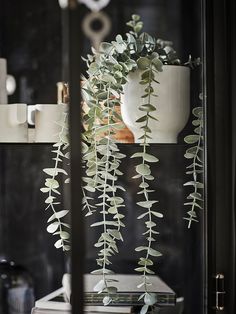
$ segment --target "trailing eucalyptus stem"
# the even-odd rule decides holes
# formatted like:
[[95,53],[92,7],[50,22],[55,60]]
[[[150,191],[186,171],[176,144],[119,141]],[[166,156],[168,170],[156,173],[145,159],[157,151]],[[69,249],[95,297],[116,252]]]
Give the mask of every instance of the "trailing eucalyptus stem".
[[[144,87],[143,104],[138,108],[143,115],[137,121],[143,134],[139,139],[141,143],[139,151],[132,155],[132,158],[140,158],[136,167],[137,174],[134,178],[140,179],[139,190],[138,194],[142,196],[142,200],[137,203],[145,212],[137,218],[145,220],[146,231],[143,233],[146,245],[137,247],[136,251],[144,252],[138,263],[140,267],[135,269],[142,274],[142,281],[139,286],[145,292],[139,297],[146,303],[141,310],[142,314],[148,312],[148,306],[154,304],[156,299],[154,295],[150,293],[148,288],[151,284],[147,275],[155,273],[150,269],[153,264],[152,257],[157,257],[161,255],[153,246],[157,232],[155,218],[162,218],[162,214],[153,208],[158,201],[151,198],[150,181],[154,180],[151,171],[150,163],[157,163],[159,159],[148,152],[149,142],[151,138],[151,130],[149,126],[149,122],[156,119],[152,114],[157,108],[152,103],[152,99],[155,95],[153,86],[158,83],[157,76],[162,70],[162,65],[181,65],[171,42],[155,38],[142,31],[143,23],[138,15],[132,15],[132,20],[126,23],[131,29],[124,38],[118,34],[114,41],[101,43],[98,51],[92,48],[92,54],[88,54],[85,60],[87,65],[87,76],[83,78],[83,84],[82,88],[87,110],[84,109],[83,122],[85,130],[82,136],[83,164],[84,169],[83,184],[83,209],[87,216],[96,215],[97,221],[90,226],[99,228],[100,236],[94,245],[98,250],[97,264],[99,267],[91,273],[102,275],[93,290],[105,294],[103,301],[105,305],[110,304],[117,289],[107,275],[112,273],[112,256],[118,253],[118,243],[123,240],[121,231],[124,226],[124,200],[121,193],[126,190],[117,182],[121,175],[120,166],[122,159],[127,156],[122,154],[114,138],[115,131],[123,127],[121,123],[122,119],[121,115],[117,112],[116,107],[120,106],[125,84],[128,84],[129,73],[137,71],[141,76],[140,84]],[[58,194],[59,183],[54,178],[60,173],[66,174],[63,169],[58,168],[59,157],[66,157],[62,151],[67,144],[62,140],[54,146],[57,147],[55,168],[44,171],[52,177],[47,180],[43,192],[48,194],[47,202],[53,211],[56,203],[52,192]],[[49,231],[62,236],[57,245],[66,249],[69,248],[63,244],[68,241],[60,226],[67,226],[59,221],[61,216],[67,213],[62,211],[57,214],[54,210],[52,219],[57,219],[50,226]],[[190,57],[188,64],[191,68],[195,64]],[[198,171],[195,166],[194,173]]]
[[[122,239],[120,228],[124,226],[121,219],[125,216],[119,212],[119,208],[124,207],[123,202],[123,198],[117,195],[117,190],[124,189],[116,184],[119,175],[124,174],[118,170],[121,160],[125,155],[120,153],[118,148],[113,138],[114,129],[119,127],[118,123],[114,120],[115,107],[117,103],[114,96],[114,91],[112,88],[113,77],[108,74],[103,73],[103,84],[96,85],[96,81],[93,79],[93,93],[91,93],[91,86],[89,80],[85,84],[84,91],[90,96],[87,100],[90,109],[85,119],[88,125],[88,129],[85,133],[90,144],[84,156],[86,163],[86,176],[83,180],[87,183],[86,190],[92,192],[96,192],[95,198],[99,200],[94,206],[95,211],[100,209],[101,220],[91,225],[91,227],[102,227],[102,232],[95,246],[99,249],[97,263],[101,268],[94,270],[92,274],[102,274],[102,279],[95,285],[94,290],[100,293],[106,293],[103,302],[106,305],[112,302],[112,294],[117,293],[117,288],[110,284],[115,281],[107,278],[107,274],[111,274],[112,270],[108,267],[111,265],[110,257],[118,251],[116,242]],[[97,117],[91,120],[91,112],[93,111],[92,117]],[[99,106],[97,106],[98,102],[95,98],[99,99]],[[90,134],[94,137],[90,140]],[[93,151],[96,144],[96,152]],[[96,115],[93,114],[96,110]]]
[[[61,194],[59,190],[60,186],[57,178],[60,174],[68,177],[68,173],[63,167],[58,165],[63,162],[63,158],[68,160],[69,156],[69,152],[67,150],[69,145],[68,138],[68,114],[69,113],[65,112],[61,121],[56,123],[61,127],[61,129],[58,135],[59,141],[53,145],[53,150],[51,152],[55,154],[54,161],[54,166],[50,168],[46,168],[42,170],[50,177],[45,180],[45,186],[40,190],[47,195],[45,202],[47,206],[45,210],[51,209],[53,213],[48,220],[49,226],[48,224],[47,231],[61,238],[54,243],[56,248],[61,248],[65,251],[70,250],[69,239],[69,232],[64,230],[69,228],[68,224],[61,220],[68,214],[69,210],[61,210],[59,211],[55,209],[61,203],[56,200],[56,196]],[[65,179],[65,183],[68,183],[69,178]]]
[[[115,291],[115,287],[109,288],[105,275],[112,272],[108,267],[111,263],[110,257],[117,252],[116,240],[123,239],[119,229],[124,226],[121,221],[125,216],[117,210],[124,206],[124,199],[116,193],[123,188],[117,185],[117,177],[122,174],[119,169],[121,159],[126,156],[121,154],[112,136],[116,129],[120,127],[118,122],[122,120],[121,116],[116,112],[115,107],[120,104],[123,87],[128,82],[128,73],[141,70],[141,79],[140,84],[145,85],[145,95],[141,98],[146,101],[139,109],[146,114],[136,122],[145,124],[140,127],[143,132],[141,139],[142,152],[134,154],[133,158],[141,158],[141,164],[136,165],[137,177],[141,179],[139,194],[143,194],[144,200],[137,204],[146,209],[145,214],[138,219],[149,217],[145,224],[148,229],[145,233],[148,243],[144,249],[147,255],[139,260],[143,274],[145,295],[141,296],[146,305],[151,304],[150,298],[152,298],[147,289],[149,284],[146,274],[152,272],[149,267],[152,262],[149,257],[162,255],[152,247],[154,236],[157,232],[153,229],[156,225],[152,217],[162,218],[162,214],[155,211],[151,208],[157,201],[151,200],[149,195],[152,191],[149,187],[149,181],[154,179],[149,164],[158,161],[156,157],[147,153],[148,142],[151,132],[149,125],[149,119],[156,119],[150,114],[157,109],[151,103],[151,97],[155,97],[152,84],[157,82],[155,78],[157,73],[162,71],[162,64],[181,64],[170,42],[154,38],[146,33],[140,33],[144,24],[138,15],[132,15],[132,20],[126,24],[132,29],[126,34],[126,40],[121,35],[117,35],[115,40],[110,43],[102,42],[98,51],[92,50],[93,55],[89,54],[85,60],[88,67],[87,73],[89,77],[84,79],[83,91],[88,110],[84,116],[84,123],[86,127],[83,159],[85,163],[85,187],[84,207],[88,209],[87,216],[100,209],[102,220],[95,223],[91,227],[102,227],[102,232],[95,246],[99,248],[97,263],[101,268],[92,272],[103,276],[94,289],[100,293],[107,291],[108,295],[104,298],[104,304],[109,304],[112,300],[110,291]],[[91,206],[92,197],[101,201]],[[136,250],[142,250],[139,246]],[[112,220],[108,217],[113,216]]]
[[146,313],[148,311],[148,307],[156,303],[156,295],[149,292],[149,287],[153,284],[149,281],[148,274],[154,274],[154,271],[149,268],[153,265],[152,257],[157,257],[162,255],[160,252],[153,248],[153,242],[156,241],[155,235],[159,233],[155,230],[156,224],[154,221],[154,217],[162,218],[163,216],[161,213],[153,209],[153,205],[159,201],[155,200],[151,200],[149,195],[155,191],[150,189],[149,181],[155,179],[151,174],[151,169],[149,163],[157,163],[159,159],[152,155],[147,153],[148,139],[151,139],[151,130],[149,127],[149,122],[151,119],[158,120],[150,113],[156,111],[156,107],[151,104],[151,96],[155,97],[153,86],[152,87],[153,82],[159,83],[155,80],[155,75],[162,71],[162,62],[155,57],[152,60],[142,57],[137,61],[139,67],[142,71],[140,84],[145,86],[145,93],[142,97],[145,102],[139,108],[140,111],[144,112],[144,115],[139,118],[136,122],[142,124],[141,129],[143,133],[139,139],[141,142],[142,152],[139,152],[132,155],[131,158],[141,158],[141,163],[136,166],[137,175],[134,176],[134,179],[140,178],[141,180],[139,194],[143,195],[144,200],[137,203],[145,212],[138,217],[138,219],[146,219],[145,224],[147,230],[142,234],[146,236],[147,246],[140,246],[135,249],[137,251],[143,251],[146,253],[138,260],[139,267],[134,270],[142,273],[142,281],[137,287],[144,289],[144,293],[142,293],[139,299],[144,299],[145,304],[142,309],[142,313]]
[[191,122],[195,126],[194,133],[196,134],[186,136],[184,140],[188,144],[192,146],[186,150],[184,157],[191,160],[191,165],[187,166],[187,170],[186,174],[191,176],[192,180],[185,183],[184,186],[192,186],[193,190],[187,197],[187,201],[183,204],[191,209],[187,211],[188,217],[184,217],[188,222],[188,228],[192,227],[191,226],[192,222],[198,222],[197,217],[196,209],[203,209],[202,205],[203,199],[202,190],[204,186],[202,182],[203,170],[203,162],[202,157],[203,151],[203,147],[202,143],[203,139],[203,107],[195,107],[192,111],[195,119]]

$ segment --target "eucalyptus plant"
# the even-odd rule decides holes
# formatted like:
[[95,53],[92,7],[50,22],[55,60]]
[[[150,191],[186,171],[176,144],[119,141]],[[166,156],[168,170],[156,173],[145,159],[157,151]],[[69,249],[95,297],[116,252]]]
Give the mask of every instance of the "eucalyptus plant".
[[[150,187],[150,181],[154,180],[151,164],[158,162],[158,158],[149,152],[149,140],[152,136],[152,132],[149,126],[151,120],[157,120],[152,113],[159,109],[152,103],[153,97],[158,96],[154,94],[153,82],[158,83],[156,74],[160,73],[164,64],[181,65],[171,42],[157,39],[142,31],[143,23],[138,15],[132,15],[132,20],[127,23],[130,29],[126,36],[117,35],[114,41],[108,42],[102,42],[98,50],[92,49],[92,53],[83,58],[87,65],[87,74],[83,78],[83,84],[82,89],[84,101],[89,109],[83,113],[83,122],[85,130],[82,136],[82,148],[83,156],[82,160],[84,171],[82,190],[83,190],[83,208],[86,217],[97,213],[100,218],[90,226],[101,231],[95,245],[98,250],[97,261],[98,268],[91,273],[101,275],[100,279],[94,287],[94,291],[104,294],[103,304],[108,305],[114,301],[117,290],[114,279],[110,279],[108,275],[113,273],[112,268],[112,256],[118,253],[118,243],[123,241],[122,230],[126,211],[124,199],[121,195],[126,190],[119,183],[119,177],[123,175],[120,169],[121,162],[126,156],[121,152],[114,138],[115,131],[122,127],[122,118],[116,109],[120,104],[124,86],[128,81],[128,74],[140,69],[141,73],[140,84],[145,86],[144,93],[140,99],[139,110],[144,114],[136,121],[142,131],[138,151],[131,156],[136,162],[134,180],[139,180],[139,191],[140,199],[137,205],[143,209],[143,213],[136,218],[142,220],[145,228],[143,235],[143,242],[135,250],[141,253],[136,270],[140,275],[140,282],[138,286],[143,292],[140,297],[144,304],[141,311],[142,314],[147,313],[149,306],[156,304],[156,295],[150,292],[152,283],[147,275],[154,274],[153,267],[154,263],[153,258],[161,256],[154,243],[158,234],[156,219],[164,217],[157,207],[159,201],[152,197],[154,191]],[[62,130],[59,137],[60,141],[54,145],[53,153],[56,154],[54,167],[43,171],[50,176],[46,180],[42,193],[47,193],[46,206],[52,210],[52,215],[49,220],[48,231],[60,237],[54,245],[68,250],[68,236],[63,229],[69,226],[60,220],[66,215],[67,211],[56,211],[54,206],[60,206],[55,198],[55,194],[59,194],[59,184],[55,177],[60,174],[67,175],[58,165],[63,159],[69,156],[64,152],[68,147],[68,142],[64,137],[65,123],[62,123]],[[190,58],[188,64],[193,67],[195,61]]]
[[185,142],[191,146],[186,150],[185,157],[191,161],[187,168],[186,174],[191,177],[190,181],[186,182],[183,186],[191,186],[193,190],[190,192],[184,205],[188,207],[187,216],[183,218],[188,221],[188,228],[192,227],[191,226],[192,222],[198,222],[197,218],[197,214],[196,210],[203,209],[203,192],[204,184],[202,183],[203,173],[204,172],[203,165],[203,107],[195,107],[192,111],[193,117],[192,124],[194,127],[194,134],[188,135],[184,138]]
[[[151,284],[147,274],[155,274],[151,268],[154,263],[151,258],[161,256],[160,252],[153,248],[153,243],[157,234],[155,218],[163,218],[162,214],[155,208],[158,201],[150,196],[153,191],[149,186],[149,181],[154,179],[151,173],[150,163],[157,163],[159,159],[148,152],[148,141],[151,137],[151,130],[149,126],[149,120],[156,119],[152,113],[158,109],[151,102],[151,96],[156,96],[152,85],[156,80],[156,74],[162,71],[163,64],[181,64],[170,42],[155,39],[147,33],[140,33],[143,26],[139,16],[133,14],[131,22],[126,23],[131,29],[124,39],[121,35],[116,35],[116,40],[109,43],[104,42],[100,46],[99,51],[92,50],[93,54],[87,56],[86,62],[88,67],[88,79],[84,78],[83,90],[89,110],[84,116],[84,122],[87,127],[84,137],[85,143],[85,153],[83,159],[86,165],[84,181],[84,189],[90,192],[100,194],[97,198],[99,202],[92,208],[88,205],[89,199],[85,194],[84,205],[88,210],[87,215],[91,215],[93,211],[100,210],[101,220],[93,224],[92,227],[103,227],[102,232],[95,246],[99,248],[97,263],[101,267],[92,273],[101,274],[102,278],[95,287],[95,291],[108,293],[104,300],[104,304],[108,304],[113,301],[112,296],[117,289],[106,275],[112,273],[110,257],[118,252],[117,241],[122,240],[121,228],[125,226],[121,221],[124,216],[124,200],[116,193],[123,188],[117,185],[118,176],[122,174],[119,169],[121,159],[125,157],[120,151],[112,136],[116,129],[120,127],[121,116],[116,112],[115,107],[120,104],[123,87],[127,82],[127,78],[129,73],[138,69],[142,71],[140,84],[145,86],[145,93],[140,100],[139,110],[144,113],[137,121],[143,134],[140,138],[140,150],[130,157],[137,160],[135,180],[140,179],[139,193],[143,199],[137,203],[145,212],[136,218],[144,220],[146,230],[143,234],[146,244],[138,247],[134,250],[140,252],[141,256],[138,262],[138,266],[135,270],[141,274],[139,287],[144,291],[139,298],[144,300],[143,314],[147,310],[149,305],[153,305],[156,301],[155,296],[149,292]],[[100,136],[106,132],[106,137]]]
[[59,237],[54,245],[57,248],[61,248],[65,251],[70,251],[70,245],[69,241],[70,235],[68,231],[70,227],[69,224],[63,221],[64,217],[69,213],[69,210],[61,209],[61,203],[57,201],[57,196],[61,194],[60,190],[60,186],[58,176],[61,175],[65,176],[65,183],[69,183],[68,172],[64,169],[63,164],[64,160],[69,160],[69,154],[68,147],[69,149],[68,128],[68,112],[64,112],[61,121],[56,122],[60,127],[60,131],[58,135],[58,139],[57,143],[53,144],[52,155],[53,153],[53,166],[49,168],[46,168],[42,171],[49,176],[45,181],[45,186],[40,191],[47,195],[45,200],[46,206],[45,210],[51,210],[51,215],[48,220],[48,224],[47,231],[52,234]]

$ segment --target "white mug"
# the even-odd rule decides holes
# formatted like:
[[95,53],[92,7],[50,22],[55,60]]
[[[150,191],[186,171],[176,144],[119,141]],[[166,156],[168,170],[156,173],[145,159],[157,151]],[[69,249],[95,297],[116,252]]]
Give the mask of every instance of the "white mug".
[[28,136],[27,115],[27,105],[25,104],[1,104],[0,107],[0,142],[28,142]]
[[64,104],[37,104],[28,106],[28,121],[29,125],[35,125],[35,137],[34,142],[44,142],[53,143],[57,142],[59,138],[58,135],[62,127],[57,124],[63,119],[63,113],[66,112],[68,105]]

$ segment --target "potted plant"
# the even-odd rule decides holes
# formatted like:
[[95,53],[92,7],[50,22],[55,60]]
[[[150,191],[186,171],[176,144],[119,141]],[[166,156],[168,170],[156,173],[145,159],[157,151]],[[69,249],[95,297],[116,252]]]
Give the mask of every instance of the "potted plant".
[[[142,208],[144,212],[136,218],[143,223],[146,229],[143,235],[143,242],[135,250],[141,254],[135,270],[140,274],[140,299],[144,303],[141,313],[147,313],[148,307],[156,303],[156,296],[150,292],[152,283],[147,275],[154,274],[152,269],[153,259],[162,255],[154,244],[158,233],[156,221],[164,216],[157,206],[158,200],[152,196],[154,191],[150,187],[150,182],[155,179],[151,172],[150,164],[158,162],[158,158],[148,151],[149,143],[154,141],[155,131],[151,128],[160,125],[158,96],[162,94],[161,87],[165,89],[162,99],[167,92],[169,87],[165,87],[166,76],[162,73],[169,73],[169,66],[173,67],[173,72],[183,74],[183,83],[179,80],[178,94],[183,96],[180,102],[183,116],[177,126],[170,130],[171,135],[166,135],[168,130],[164,130],[165,136],[158,136],[160,142],[176,142],[176,135],[184,126],[189,116],[189,98],[188,67],[182,67],[170,42],[154,38],[146,33],[141,33],[143,24],[138,15],[133,15],[131,21],[126,24],[132,29],[126,34],[126,39],[117,34],[115,41],[101,43],[98,51],[92,48],[92,52],[85,60],[88,68],[87,77],[83,77],[83,97],[89,109],[82,116],[87,129],[83,134],[83,163],[85,173],[83,179],[83,209],[86,213],[85,217],[97,212],[100,218],[90,226],[102,230],[95,246],[98,250],[97,269],[91,273],[101,275],[93,291],[106,293],[103,302],[105,306],[113,302],[113,298],[117,291],[114,281],[108,278],[112,271],[112,256],[118,253],[118,243],[123,241],[122,228],[124,228],[125,206],[122,194],[125,190],[118,182],[118,178],[123,175],[119,168],[122,160],[125,156],[119,149],[114,135],[121,127],[122,115],[129,127],[133,130],[130,121],[130,115],[124,112],[128,105],[132,106],[135,127],[138,131],[135,135],[136,141],[140,143],[138,151],[131,156],[137,161],[135,169],[136,173],[133,179],[138,180],[140,200],[137,204]],[[60,165],[64,157],[68,159],[67,117],[67,112],[61,124],[62,128],[59,135],[60,141],[55,144],[53,150],[55,163],[54,167],[45,169],[44,172],[50,177],[46,179],[45,186],[40,190],[48,195],[45,202],[52,211],[47,231],[59,237],[54,246],[69,251],[69,240],[68,225],[62,221],[67,214],[69,210],[57,210],[58,203],[55,196],[60,193],[59,182],[56,177],[61,173],[67,176],[65,169]],[[191,62],[191,57],[186,65],[194,66],[199,60]],[[121,106],[121,114],[116,110],[117,106]],[[172,119],[164,125],[174,124]],[[168,115],[176,115],[170,109]],[[138,98],[133,100],[134,95],[138,93]],[[175,89],[174,83],[168,82]]]
[[[157,69],[154,64],[147,65],[149,61],[147,57],[139,58],[138,69],[128,75],[128,81],[124,86],[124,93],[121,97],[121,108],[122,118],[129,129],[133,132],[136,143],[141,142],[142,130],[136,121],[142,117],[143,113],[137,104],[143,104],[147,103],[147,98],[143,96],[147,95],[146,91],[150,88],[153,89],[153,93],[148,101],[155,109],[153,108],[152,114],[155,119],[151,119],[149,122],[149,127],[152,134],[148,141],[150,143],[177,143],[177,137],[179,133],[184,127],[188,121],[190,109],[190,69],[186,66],[167,64],[163,64]],[[152,75],[154,80],[151,82],[149,87],[145,83],[149,80],[145,77],[148,75]],[[158,123],[154,120],[157,119]]]

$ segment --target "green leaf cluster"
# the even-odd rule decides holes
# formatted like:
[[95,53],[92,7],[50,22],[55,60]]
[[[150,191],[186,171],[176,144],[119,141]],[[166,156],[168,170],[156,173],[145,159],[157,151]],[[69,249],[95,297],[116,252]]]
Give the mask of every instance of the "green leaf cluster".
[[[121,162],[125,155],[121,153],[113,137],[114,134],[120,127],[121,116],[117,113],[116,108],[119,103],[119,96],[122,89],[122,85],[127,81],[123,79],[122,71],[127,71],[126,67],[121,65],[113,60],[112,58],[108,58],[111,71],[101,70],[97,77],[88,70],[89,77],[85,83],[85,91],[87,95],[87,103],[89,107],[89,111],[84,116],[84,123],[88,126],[83,135],[83,162],[85,166],[85,176],[83,177],[84,185],[83,209],[87,209],[87,216],[91,216],[96,210],[101,214],[100,219],[91,225],[91,227],[97,227],[102,231],[96,243],[94,244],[98,251],[97,263],[100,268],[95,271],[103,276],[103,280],[96,286],[96,290],[100,293],[107,293],[103,300],[105,305],[109,304],[112,300],[110,293],[116,289],[105,276],[111,272],[110,265],[112,264],[111,257],[118,252],[117,241],[123,241],[121,229],[125,225],[122,221],[124,215],[122,211],[124,207],[124,199],[118,195],[120,191],[124,191],[124,188],[117,183],[118,179],[123,173],[119,170]],[[102,49],[105,57],[107,50],[111,50],[111,46],[103,44]],[[121,43],[122,38],[117,37],[116,41]],[[95,199],[98,201],[92,205],[90,201]],[[101,57],[100,62],[105,64],[105,60]],[[115,50],[119,50],[114,43]]]
[[[124,214],[124,200],[121,193],[125,189],[118,183],[119,177],[123,175],[119,168],[125,155],[121,153],[114,137],[115,132],[122,127],[122,118],[117,109],[120,105],[123,88],[127,82],[129,73],[139,69],[141,73],[140,84],[144,86],[145,93],[140,101],[139,109],[142,115],[136,122],[142,131],[140,150],[131,156],[137,160],[135,179],[140,179],[139,190],[140,200],[137,204],[144,211],[137,219],[142,220],[146,230],[143,235],[146,244],[135,249],[143,254],[140,258],[136,269],[142,276],[140,287],[144,287],[144,293],[141,297],[145,304],[141,312],[146,313],[148,306],[154,303],[155,296],[148,292],[148,288],[151,284],[148,279],[147,274],[153,274],[151,267],[153,263],[152,258],[161,256],[160,252],[154,248],[155,237],[159,233],[156,229],[156,219],[164,217],[156,208],[158,201],[151,198],[152,193],[151,182],[153,178],[151,164],[158,162],[158,158],[148,152],[148,142],[151,137],[150,121],[155,119],[158,124],[158,120],[153,113],[158,109],[151,102],[152,97],[157,97],[154,92],[153,83],[158,83],[156,74],[163,70],[163,65],[181,63],[176,54],[171,42],[157,39],[142,31],[143,23],[138,15],[132,15],[132,19],[127,24],[131,30],[123,37],[119,34],[112,42],[102,42],[98,50],[92,49],[92,53],[83,58],[87,66],[87,74],[83,76],[82,95],[88,109],[83,111],[83,119],[84,131],[82,135],[82,160],[84,172],[82,188],[83,194],[83,208],[86,216],[90,216],[97,212],[100,218],[90,227],[98,228],[101,232],[95,245],[98,251],[97,263],[98,267],[93,273],[100,274],[102,278],[93,289],[99,293],[105,293],[103,302],[105,306],[112,302],[116,288],[113,282],[107,277],[111,272],[112,256],[118,253],[118,242],[123,240],[122,233]],[[59,205],[55,196],[59,194],[60,187],[57,175],[68,176],[65,170],[59,166],[63,159],[69,157],[68,152],[64,153],[69,145],[66,132],[68,124],[60,122],[62,129],[59,142],[54,145],[55,161],[54,167],[43,170],[49,176],[46,180],[42,192],[47,194],[46,204],[53,212],[49,222],[48,231],[53,234],[58,234],[61,238],[54,244],[57,248],[61,247],[65,250],[69,249],[68,242],[68,235],[64,229],[69,227],[60,220],[67,215],[69,211],[62,210],[56,211],[55,206]],[[196,154],[196,148],[192,147],[186,154],[186,158]],[[196,124],[195,135],[199,136],[199,125]],[[193,185],[200,189],[200,182],[193,181]],[[195,143],[195,137],[189,137],[188,142]],[[194,169],[196,175],[200,169]],[[69,177],[64,182],[69,183]],[[193,64],[189,60],[189,67]]]
[[[117,194],[122,188],[117,184],[118,178],[122,174],[119,169],[121,161],[124,156],[120,153],[119,149],[114,140],[114,134],[119,126],[122,119],[115,109],[120,103],[120,99],[123,92],[123,87],[127,82],[128,73],[139,69],[141,73],[140,84],[144,86],[145,93],[140,100],[139,110],[143,115],[136,121],[142,130],[140,150],[131,157],[137,159],[135,179],[140,179],[140,189],[138,193],[141,198],[138,204],[144,211],[137,219],[143,220],[146,231],[144,235],[146,243],[144,251],[145,255],[140,258],[138,270],[143,276],[145,290],[148,294],[148,283],[146,274],[154,272],[150,269],[152,261],[150,258],[157,257],[162,254],[153,247],[156,234],[156,218],[162,218],[162,213],[156,210],[157,200],[151,199],[152,190],[149,183],[154,179],[151,169],[151,164],[158,162],[158,158],[147,152],[148,142],[151,138],[151,130],[148,123],[152,120],[159,121],[153,113],[158,109],[151,102],[151,98],[159,96],[154,93],[153,83],[159,83],[156,79],[158,73],[163,70],[163,64],[181,64],[170,42],[153,38],[152,36],[142,31],[143,23],[138,15],[132,15],[132,20],[127,23],[131,30],[125,36],[117,35],[114,41],[101,43],[98,51],[92,50],[93,55],[88,55],[86,61],[88,67],[87,78],[84,78],[83,91],[84,99],[89,109],[83,116],[83,120],[86,129],[83,135],[84,143],[83,159],[85,170],[84,183],[83,187],[84,191],[83,209],[87,211],[86,215],[90,216],[97,210],[101,215],[101,219],[91,226],[100,228],[101,233],[95,245],[98,249],[98,256],[97,260],[105,286],[98,292],[108,291],[109,285],[106,278],[107,273],[112,262],[111,257],[118,252],[117,241],[122,240],[121,229],[125,225],[121,222],[124,217],[123,209],[125,201]],[[92,205],[95,192],[98,202]],[[110,299],[106,299],[103,304],[108,303]]]

